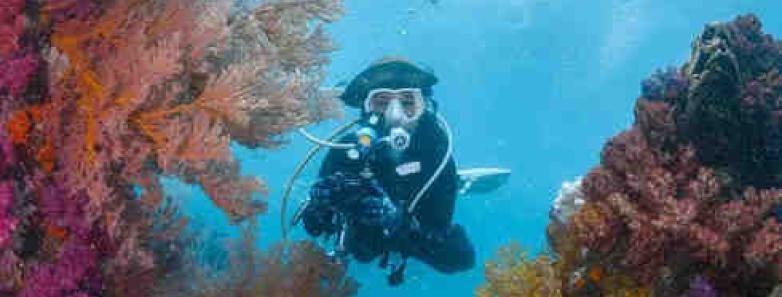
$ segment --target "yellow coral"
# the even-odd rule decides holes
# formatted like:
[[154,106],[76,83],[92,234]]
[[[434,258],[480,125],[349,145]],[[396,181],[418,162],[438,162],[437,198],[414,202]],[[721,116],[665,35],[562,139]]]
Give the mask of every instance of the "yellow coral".
[[517,242],[501,247],[497,254],[496,258],[486,263],[484,272],[486,281],[476,292],[477,297],[542,297],[575,296],[636,297],[650,297],[655,296],[650,288],[641,286],[630,277],[620,272],[612,271],[599,263],[591,263],[574,253],[576,245],[572,238],[565,238],[564,242],[555,259],[545,254],[533,259],[528,259],[527,255]]
[[534,260],[527,259],[527,255],[521,248],[518,243],[513,243],[500,249],[495,260],[490,261],[485,264],[485,277],[488,282],[477,290],[476,295],[480,297],[503,297],[507,296],[530,297],[551,297],[562,296],[561,279],[552,259],[546,256],[540,256]]
[[629,276],[618,274],[617,274],[606,277],[599,285],[603,296],[610,297],[652,297],[653,295],[651,288],[640,286],[632,279]]

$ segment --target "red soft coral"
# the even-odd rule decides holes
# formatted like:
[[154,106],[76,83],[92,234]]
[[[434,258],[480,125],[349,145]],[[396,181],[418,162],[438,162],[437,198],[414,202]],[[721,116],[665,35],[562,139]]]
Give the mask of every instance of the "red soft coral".
[[[782,77],[777,70],[782,51],[769,36],[761,34],[759,24],[754,17],[740,17],[734,23],[709,25],[694,46],[693,61],[684,67],[657,73],[643,84],[644,89],[635,106],[635,122],[631,128],[610,139],[602,150],[601,161],[583,180],[583,191],[586,203],[570,222],[570,235],[589,250],[584,259],[598,258],[610,266],[621,269],[647,286],[669,287],[679,280],[691,277],[693,267],[713,272],[717,289],[729,296],[755,296],[768,291],[766,282],[772,270],[782,275],[782,233],[779,223],[769,218],[771,210],[782,203],[782,191],[773,188],[779,184],[779,159],[782,136],[777,126],[782,124],[782,115],[776,110],[782,94]],[[713,44],[723,44],[729,48],[714,52]],[[728,50],[727,56],[718,56]],[[715,61],[703,63],[712,57]]]
[[[761,268],[769,263],[782,263],[782,224],[771,218],[763,222],[763,228],[756,232],[750,239],[749,246],[744,252],[744,256],[747,261],[757,267]],[[782,270],[777,270],[778,281],[782,282]]]
[[[623,255],[622,265],[628,268],[628,272],[647,284],[651,284],[660,274],[662,268],[675,266],[682,256],[692,261],[708,263],[717,267],[728,265],[737,268],[747,264],[730,256],[750,249],[746,234],[765,234],[760,228],[763,217],[775,203],[782,203],[782,191],[747,189],[743,195],[720,202],[721,185],[713,170],[698,165],[692,157],[692,149],[685,147],[674,153],[666,153],[649,146],[640,129],[635,127],[612,139],[607,145],[603,155],[604,166],[593,171],[584,181],[587,202],[583,209],[574,216],[572,224],[577,236],[588,247],[604,253],[614,250],[612,243],[627,242],[620,251]],[[606,228],[617,216],[623,221],[621,227]],[[628,230],[628,237],[620,241],[621,232],[604,230]]]

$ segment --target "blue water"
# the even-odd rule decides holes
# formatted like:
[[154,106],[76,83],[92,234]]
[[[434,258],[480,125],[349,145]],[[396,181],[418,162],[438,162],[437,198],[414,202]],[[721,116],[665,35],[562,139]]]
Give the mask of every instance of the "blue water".
[[[544,247],[548,208],[562,181],[584,174],[599,161],[599,152],[606,139],[629,126],[640,81],[656,69],[685,62],[689,54],[691,42],[707,22],[731,20],[735,15],[751,12],[760,16],[766,32],[782,37],[782,3],[778,1],[725,0],[713,1],[605,0],[439,0],[347,0],[345,17],[328,27],[340,49],[334,53],[326,84],[330,86],[347,79],[381,56],[389,54],[406,56],[434,68],[440,79],[434,93],[455,133],[455,156],[460,167],[497,166],[511,168],[513,173],[508,185],[491,195],[464,198],[459,201],[455,220],[465,226],[476,246],[479,264],[490,258],[499,246],[515,240],[534,253]],[[399,288],[387,288],[384,272],[373,265],[352,265],[350,271],[362,284],[358,296],[471,296],[482,280],[481,264],[469,272],[450,276],[440,275],[417,262],[407,270],[407,282]],[[274,151],[236,149],[245,173],[259,176],[269,184],[269,212],[261,220],[260,244],[265,246],[279,239],[279,201],[283,184],[309,145],[297,135],[291,135],[289,145]],[[209,204],[198,190],[170,183],[191,199],[190,207],[198,219],[217,229],[228,228],[224,218]],[[316,164],[306,172],[295,198],[300,199],[317,168]],[[321,135],[340,122],[335,121],[313,126],[312,131]],[[303,239],[304,233],[297,229],[292,236]]]

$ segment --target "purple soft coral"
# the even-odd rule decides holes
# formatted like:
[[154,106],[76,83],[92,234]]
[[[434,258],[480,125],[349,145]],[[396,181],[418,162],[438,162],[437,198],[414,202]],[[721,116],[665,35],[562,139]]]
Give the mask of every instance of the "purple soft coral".
[[707,279],[700,275],[697,275],[690,283],[690,287],[687,291],[682,297],[717,297],[718,295],[716,291],[712,285],[711,285]]
[[66,1],[61,1],[67,3],[59,3],[54,7],[49,10],[51,20],[55,22],[62,22],[71,19],[83,19],[99,11],[99,7],[94,0],[68,0]]
[[56,263],[52,264],[41,264],[35,265],[29,270],[26,280],[27,287],[22,290],[20,297],[55,297],[78,296],[91,296],[83,292],[78,292],[82,289],[82,284],[89,280],[90,275],[95,273],[97,266],[97,253],[87,244],[78,240],[71,240],[63,246]]
[[90,232],[91,224],[87,219],[84,209],[87,203],[87,197],[78,194],[70,195],[60,187],[55,185],[49,185],[42,191],[40,199],[40,209],[47,224],[66,229],[72,234],[82,238],[87,238]]

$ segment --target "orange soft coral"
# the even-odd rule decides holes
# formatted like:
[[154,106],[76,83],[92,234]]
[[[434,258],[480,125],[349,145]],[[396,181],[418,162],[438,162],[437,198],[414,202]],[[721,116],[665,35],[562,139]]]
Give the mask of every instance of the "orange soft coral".
[[22,144],[27,141],[27,137],[32,125],[31,120],[28,114],[24,109],[13,114],[6,124],[6,131],[12,143],[17,144]]

